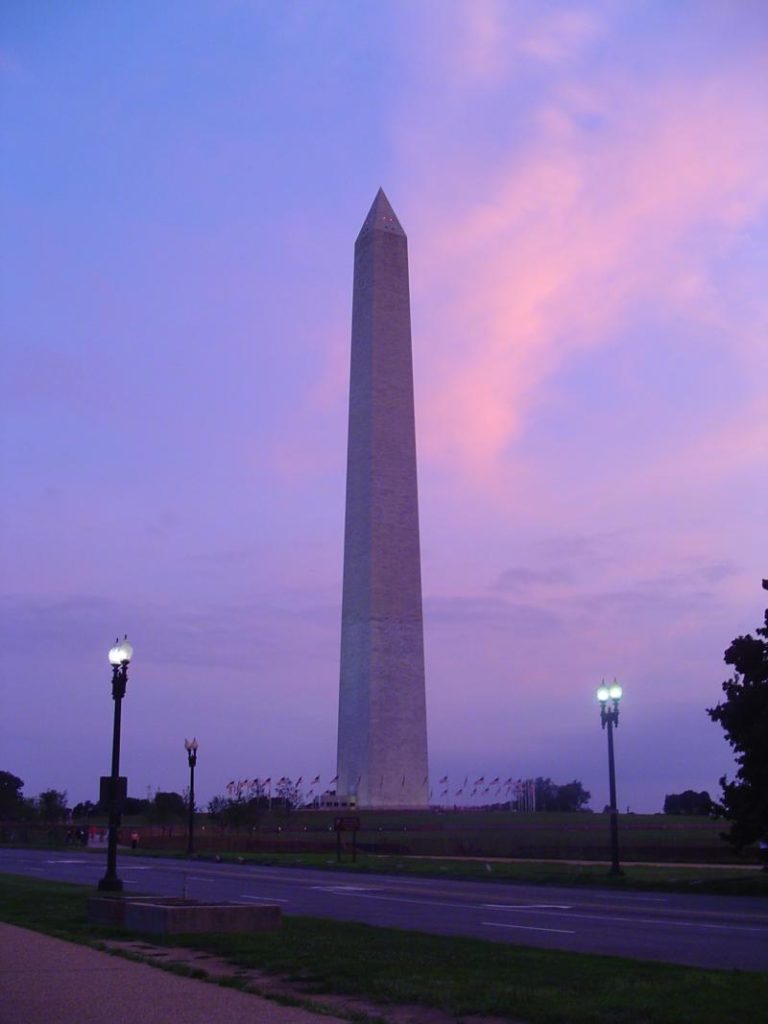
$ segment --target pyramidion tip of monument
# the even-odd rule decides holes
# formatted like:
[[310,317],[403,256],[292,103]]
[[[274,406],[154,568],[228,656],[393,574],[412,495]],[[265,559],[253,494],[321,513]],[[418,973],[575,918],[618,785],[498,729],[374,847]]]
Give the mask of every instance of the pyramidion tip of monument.
[[374,230],[380,230],[399,235],[406,236],[404,231],[383,189],[379,187],[371,207],[360,231],[359,238]]

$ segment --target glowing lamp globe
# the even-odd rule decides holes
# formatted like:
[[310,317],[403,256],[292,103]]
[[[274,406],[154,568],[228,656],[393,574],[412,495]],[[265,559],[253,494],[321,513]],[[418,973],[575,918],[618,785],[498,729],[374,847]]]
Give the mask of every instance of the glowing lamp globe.
[[128,641],[126,636],[122,641],[116,640],[115,644],[109,651],[108,657],[111,665],[116,666],[121,664],[130,662],[133,654],[133,647]]

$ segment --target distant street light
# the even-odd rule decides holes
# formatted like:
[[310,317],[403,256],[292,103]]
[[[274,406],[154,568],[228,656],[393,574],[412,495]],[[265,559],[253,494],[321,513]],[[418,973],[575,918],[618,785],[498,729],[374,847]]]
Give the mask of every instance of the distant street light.
[[619,861],[618,820],[615,773],[613,734],[614,726],[618,727],[619,717],[619,703],[623,693],[622,688],[615,679],[611,686],[606,686],[604,681],[597,691],[597,698],[600,703],[601,724],[604,731],[607,725],[609,772],[610,800],[610,816],[611,864],[609,875],[619,876],[623,874]]
[[102,891],[121,891],[124,885],[117,875],[116,868],[118,832],[126,789],[125,780],[120,780],[119,771],[121,717],[121,705],[126,689],[128,674],[128,666],[133,654],[133,648],[126,636],[122,642],[118,639],[108,653],[109,662],[112,666],[112,696],[114,704],[114,715],[111,776],[102,780],[102,801],[106,796],[109,808],[109,824],[106,874],[98,882],[98,889]]
[[190,770],[189,800],[188,817],[188,833],[187,854],[192,855],[194,851],[194,774],[197,758],[198,743],[195,737],[190,741],[185,738],[184,745],[188,755],[188,762]]

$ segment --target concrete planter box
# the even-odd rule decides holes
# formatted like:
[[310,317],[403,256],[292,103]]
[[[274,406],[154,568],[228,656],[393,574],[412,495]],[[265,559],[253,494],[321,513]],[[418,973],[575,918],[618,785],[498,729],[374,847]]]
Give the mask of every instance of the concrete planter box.
[[262,932],[278,930],[281,920],[281,911],[279,906],[226,903],[208,904],[190,900],[143,896],[92,896],[88,898],[87,915],[89,923],[120,926],[128,930],[155,934],[249,932]]

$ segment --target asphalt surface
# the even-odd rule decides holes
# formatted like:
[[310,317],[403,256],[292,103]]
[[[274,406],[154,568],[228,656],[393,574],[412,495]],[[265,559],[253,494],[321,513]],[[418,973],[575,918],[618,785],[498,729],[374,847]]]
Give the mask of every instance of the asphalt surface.
[[[279,903],[284,913],[354,921],[440,934],[469,936],[499,942],[708,967],[768,971],[768,902],[757,898],[576,889],[329,872],[314,870],[121,856],[118,861],[118,872],[128,893],[186,896],[192,899]],[[0,851],[0,871],[95,885],[104,872],[105,858],[82,849],[70,853],[4,849]]]

